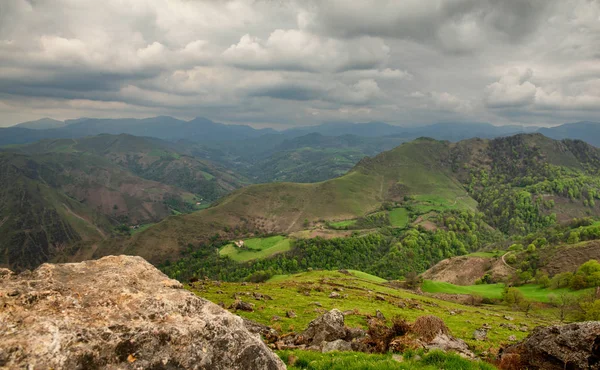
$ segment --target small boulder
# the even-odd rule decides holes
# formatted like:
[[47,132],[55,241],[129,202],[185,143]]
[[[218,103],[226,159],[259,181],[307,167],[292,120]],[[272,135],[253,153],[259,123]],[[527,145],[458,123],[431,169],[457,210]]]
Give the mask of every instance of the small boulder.
[[338,339],[342,339],[346,337],[346,329],[344,323],[344,317],[341,311],[334,309],[310,322],[307,329],[302,333],[302,337],[310,344],[320,345],[323,341],[328,342],[334,341]]
[[249,312],[253,312],[254,310],[254,305],[240,300],[236,300],[235,302],[230,305],[229,309],[239,310]]
[[478,328],[480,329],[476,329],[473,334],[473,338],[478,341],[485,341],[487,338],[487,334],[488,330],[485,328]]
[[376,310],[376,318],[382,321],[385,321],[386,319],[384,315],[380,310]]
[[296,318],[297,316],[297,315],[294,310],[288,310],[286,313],[286,317],[289,318]]
[[385,297],[381,295],[376,295],[375,298],[376,300],[381,301],[386,301]]
[[324,344],[321,351],[324,353],[335,351],[352,351],[352,347],[351,343],[346,341],[342,339],[338,339],[338,340],[327,342]]
[[338,293],[334,291],[335,292],[331,292],[331,295],[330,293],[329,298],[335,299],[339,299],[343,297]]

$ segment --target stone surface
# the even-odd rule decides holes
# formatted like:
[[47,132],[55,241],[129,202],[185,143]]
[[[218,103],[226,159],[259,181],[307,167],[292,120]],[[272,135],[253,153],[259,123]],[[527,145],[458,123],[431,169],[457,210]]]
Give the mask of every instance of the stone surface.
[[467,344],[462,340],[454,337],[448,334],[440,333],[431,340],[429,341],[422,341],[422,346],[429,350],[441,350],[445,352],[455,352],[464,357],[469,358],[473,358],[475,357],[473,353],[469,348]]
[[167,277],[140,257],[110,256],[94,261],[58,265],[44,264],[34,271],[19,275],[1,274],[0,287],[0,368],[67,369],[266,369],[285,369],[285,365],[266,346],[258,337],[247,330],[242,319],[203,299],[181,289],[181,284]]
[[322,348],[322,352],[325,353],[335,351],[352,351],[352,344],[342,339],[339,339],[334,341],[328,342],[325,343]]
[[481,329],[476,329],[473,334],[473,339],[477,340],[478,341],[485,341],[487,338],[487,334],[488,330],[485,328],[479,328]]
[[304,339],[313,344],[319,345],[323,342],[330,342],[338,339],[342,339],[346,337],[346,329],[344,323],[344,316],[342,312],[337,309],[332,309],[332,310],[310,322],[307,329],[301,334]]
[[556,369],[600,369],[600,321],[568,324],[560,326],[538,327],[523,341],[505,348],[500,354],[500,358],[518,355],[522,368],[551,370]]
[[332,292],[329,296],[329,298],[336,299],[342,298],[340,294],[336,292]]

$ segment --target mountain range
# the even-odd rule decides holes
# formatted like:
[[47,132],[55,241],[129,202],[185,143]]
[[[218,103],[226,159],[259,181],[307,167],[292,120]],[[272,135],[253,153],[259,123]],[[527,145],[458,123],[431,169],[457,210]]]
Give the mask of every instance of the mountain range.
[[296,137],[314,133],[318,133],[324,136],[335,136],[352,135],[362,137],[387,137],[392,136],[410,140],[420,137],[429,137],[440,140],[458,141],[474,137],[487,138],[506,136],[522,133],[539,132],[549,137],[557,139],[571,138],[583,140],[595,146],[600,145],[600,124],[593,122],[577,122],[549,128],[515,125],[495,126],[488,123],[468,122],[450,122],[412,127],[395,126],[382,122],[352,123],[346,122],[329,122],[314,126],[292,128],[281,131],[270,129],[255,129],[246,125],[228,125],[214,122],[208,119],[199,117],[188,122],[167,116],[160,116],[143,119],[107,119],[85,118],[75,120],[59,121],[47,118],[0,129],[0,145],[21,144],[51,138],[77,138],[101,134],[126,134],[151,137],[172,141],[184,140],[199,143],[211,143],[223,141],[240,141],[267,135],[274,135],[286,137]]

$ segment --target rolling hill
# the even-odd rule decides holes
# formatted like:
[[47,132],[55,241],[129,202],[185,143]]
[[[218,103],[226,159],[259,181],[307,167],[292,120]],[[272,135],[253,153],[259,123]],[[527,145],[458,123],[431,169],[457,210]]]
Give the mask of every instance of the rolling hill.
[[[50,260],[69,260],[73,255],[86,254],[99,242],[124,231],[116,231],[115,226],[157,222],[174,213],[189,212],[198,208],[199,196],[168,183],[183,183],[184,176],[175,176],[179,173],[190,174],[191,189],[202,190],[207,189],[207,197],[219,195],[227,191],[226,186],[233,188],[238,185],[233,176],[232,185],[223,179],[229,179],[227,173],[221,174],[216,168],[166,151],[161,147],[143,139],[127,136],[114,137],[105,135],[84,139],[80,141],[69,139],[45,141],[0,152],[0,180],[2,184],[0,201],[0,265],[17,269],[30,268]],[[149,178],[163,176],[164,183],[141,177],[135,173],[136,169]],[[203,181],[195,181],[193,176],[202,176]],[[208,187],[198,186],[208,182]]]
[[139,137],[126,134],[116,135],[103,134],[79,139],[68,139],[46,140],[20,147],[11,148],[11,150],[31,154],[62,153],[85,154],[104,158],[145,179],[179,187],[192,193],[203,199],[202,202],[207,204],[248,183],[244,177],[211,162],[188,155],[182,153],[181,147],[173,143],[153,138]]
[[212,208],[184,216],[172,217],[136,235],[123,246],[114,246],[109,250],[141,255],[156,263],[164,261],[191,243],[207,242],[211,237],[229,238],[256,233],[291,233],[323,220],[340,220],[356,218],[377,211],[388,201],[403,207],[404,202],[430,202],[440,208],[483,212],[488,224],[506,234],[521,234],[551,225],[558,220],[587,215],[600,215],[600,207],[593,201],[600,193],[600,184],[595,174],[600,168],[600,150],[578,141],[555,141],[538,134],[526,134],[490,140],[475,139],[454,143],[425,139],[418,139],[371,158],[362,159],[349,173],[337,178],[315,184],[277,183],[249,186],[235,192],[221,200]]

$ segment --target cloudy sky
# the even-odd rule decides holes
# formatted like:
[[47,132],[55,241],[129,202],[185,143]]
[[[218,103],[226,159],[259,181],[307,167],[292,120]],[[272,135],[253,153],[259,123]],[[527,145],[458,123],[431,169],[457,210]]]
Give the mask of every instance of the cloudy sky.
[[61,119],[84,117],[141,117],[168,115],[186,119],[201,116],[225,123],[239,123],[280,128],[338,120],[359,122],[380,121],[403,125],[456,121],[550,125],[581,120],[600,120],[600,0],[351,0],[236,0],[232,1],[168,0],[0,0],[0,127],[45,116]]

